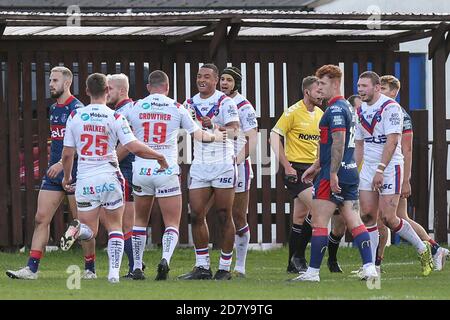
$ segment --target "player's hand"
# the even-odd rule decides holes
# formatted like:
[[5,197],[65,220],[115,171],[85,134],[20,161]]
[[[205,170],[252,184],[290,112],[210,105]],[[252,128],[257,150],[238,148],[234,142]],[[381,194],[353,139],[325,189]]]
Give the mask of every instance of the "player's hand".
[[339,179],[336,173],[330,173],[330,187],[332,192],[336,194],[337,194],[341,193],[341,189],[339,185]]
[[72,183],[72,178],[71,176],[67,177],[65,175],[62,181],[62,185],[65,191],[72,193],[75,192],[75,188],[74,185],[70,184]]
[[307,170],[306,169],[302,175],[301,180],[304,183],[308,184],[312,183],[315,177],[319,171],[314,166],[310,166]]
[[202,117],[202,126],[205,128],[210,128],[210,130],[213,126],[211,118],[204,116],[206,117]]
[[47,172],[48,177],[51,179],[53,179],[57,177],[63,170],[63,166],[59,161],[51,166],[50,167]]
[[217,142],[222,142],[226,141],[228,134],[227,136],[227,131],[221,131],[217,129],[217,130],[214,131],[215,139],[214,141]]
[[285,168],[285,179],[292,183],[297,183],[298,178],[297,173],[297,172],[293,167],[289,166],[290,167]]
[[411,186],[409,181],[404,181],[401,188],[401,198],[408,198],[411,194]]
[[160,168],[156,171],[158,172],[162,172],[166,170],[169,166],[167,162],[165,157],[163,155],[161,158],[157,159],[158,163],[160,166]]
[[384,177],[382,173],[378,172],[376,172],[372,182],[372,187],[373,191],[376,191],[381,192],[382,187],[383,185],[383,181]]

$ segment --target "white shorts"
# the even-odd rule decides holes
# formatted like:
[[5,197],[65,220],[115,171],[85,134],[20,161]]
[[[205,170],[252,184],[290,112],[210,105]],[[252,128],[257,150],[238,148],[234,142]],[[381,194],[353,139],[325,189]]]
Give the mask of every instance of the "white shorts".
[[123,198],[124,190],[124,179],[120,171],[112,173],[105,173],[97,174],[87,178],[77,179],[75,194],[78,211],[89,211],[101,206],[106,209],[113,210],[123,206],[124,202]]
[[[380,194],[383,195],[387,195],[400,194],[403,181],[403,164],[389,164],[384,173],[383,185]],[[367,164],[364,162],[360,173],[360,177],[359,190],[369,191],[373,191],[372,186],[372,182],[379,164]]]
[[237,177],[237,169],[235,164],[192,164],[190,168],[189,177],[189,189],[195,189],[212,187],[213,188],[234,188],[236,183]]
[[250,160],[245,160],[245,161],[237,166],[237,168],[238,174],[237,183],[235,187],[235,191],[236,193],[240,193],[248,191],[250,188],[251,180],[253,177],[253,173],[251,165],[249,161]]
[[176,171],[171,169],[172,167],[165,171],[160,173],[156,172],[153,170],[148,170],[149,164],[148,162],[133,162],[133,194],[137,196],[144,196],[167,197],[181,195],[181,190],[179,177]]

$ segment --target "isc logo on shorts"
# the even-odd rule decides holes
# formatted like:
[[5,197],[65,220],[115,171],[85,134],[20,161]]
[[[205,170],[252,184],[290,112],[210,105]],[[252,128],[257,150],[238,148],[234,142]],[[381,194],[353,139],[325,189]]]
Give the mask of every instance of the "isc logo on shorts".
[[219,181],[221,183],[232,183],[232,179],[234,178],[220,178]]
[[383,190],[392,190],[393,186],[392,184],[384,184],[382,187]]
[[239,188],[243,186],[243,182],[239,182],[238,185]]

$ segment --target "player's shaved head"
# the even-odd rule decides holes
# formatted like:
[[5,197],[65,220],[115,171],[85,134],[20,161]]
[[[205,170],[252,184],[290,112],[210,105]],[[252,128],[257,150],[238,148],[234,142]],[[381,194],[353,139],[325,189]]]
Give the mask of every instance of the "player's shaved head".
[[128,76],[122,73],[118,74],[107,75],[107,81],[109,82],[113,82],[117,87],[125,89],[128,93],[129,89],[129,81]]
[[156,71],[151,72],[148,77],[148,83],[151,87],[156,88],[163,86],[169,83],[169,79],[166,73],[160,70],[154,70]]
[[207,68],[213,70],[214,75],[217,77],[219,76],[219,70],[216,65],[215,65],[211,63],[207,63],[209,64],[205,64],[200,67],[203,68]]
[[98,73],[94,73],[90,75],[89,75],[86,81],[86,87],[91,98],[99,98],[106,94],[108,86],[107,85],[107,78],[104,74]]

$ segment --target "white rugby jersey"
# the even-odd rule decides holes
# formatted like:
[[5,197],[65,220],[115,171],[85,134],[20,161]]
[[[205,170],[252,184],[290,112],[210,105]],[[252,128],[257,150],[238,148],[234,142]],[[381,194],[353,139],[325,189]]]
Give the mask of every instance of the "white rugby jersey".
[[66,126],[66,134],[64,140],[64,146],[71,147],[76,147],[78,156],[78,165],[77,178],[83,178],[92,176],[101,173],[115,172],[119,170],[118,161],[115,149],[119,140],[122,146],[137,139],[131,130],[127,120],[121,115],[115,112],[105,105],[97,104],[91,104],[83,108],[74,110],[68,118]]
[[[216,90],[212,96],[206,99],[200,98],[200,94],[195,95],[193,98],[186,100],[185,105],[187,109],[191,112],[193,118],[200,127],[202,126],[201,119],[202,117],[207,116],[211,119],[213,124],[220,126],[224,126],[231,122],[239,122],[239,118],[236,103],[229,97],[220,91]],[[200,141],[194,140],[194,157],[193,164],[208,164],[233,163],[234,159],[234,144],[232,139],[227,139],[225,143],[221,142],[203,143]],[[211,129],[203,128],[209,132],[214,132]]]
[[[174,167],[173,174],[178,174],[179,170],[178,163],[178,133],[180,128],[184,129],[190,134],[201,128],[197,125],[193,120],[190,114],[183,106],[172,99],[162,94],[152,94],[140,100],[135,104],[124,110],[123,114],[128,120],[138,140],[146,144],[154,150],[163,154],[170,167]],[[136,156],[136,161],[143,159]]]
[[240,130],[238,138],[235,144],[235,151],[236,157],[239,153],[247,142],[245,135],[245,133],[253,129],[259,127],[256,118],[256,112],[254,108],[250,102],[243,96],[238,92],[233,98],[233,99],[237,106],[240,125]]
[[[403,113],[399,104],[395,101],[385,95],[381,95],[377,102],[370,106],[365,102],[362,103],[361,107],[357,109],[358,117],[355,135],[355,140],[364,140],[364,163],[376,164],[381,161],[383,150],[386,143],[388,134],[398,133],[401,134],[403,130]],[[395,151],[389,164],[403,164],[403,156],[401,150],[401,136],[399,136],[399,140]]]

